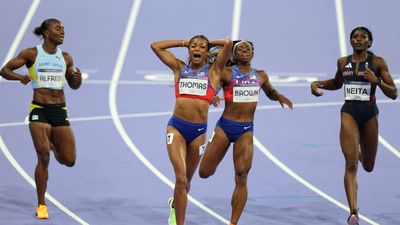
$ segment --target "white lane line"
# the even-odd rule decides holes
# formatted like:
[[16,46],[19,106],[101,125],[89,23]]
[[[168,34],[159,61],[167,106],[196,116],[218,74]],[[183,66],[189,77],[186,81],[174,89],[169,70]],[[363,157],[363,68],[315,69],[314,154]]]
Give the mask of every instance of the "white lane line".
[[[31,5],[21,25],[13,42],[6,56],[3,60],[1,67],[2,67],[14,56],[19,45],[32,19],[41,1],[42,0],[33,0]],[[0,75],[0,82],[2,78]]]
[[[1,136],[0,137],[0,148],[7,159],[11,164],[17,171],[32,187],[36,189],[35,181],[31,178],[15,159],[8,149],[3,140]],[[57,207],[63,211],[78,222],[83,225],[88,225],[90,224],[86,222],[67,208],[53,197],[53,196],[46,192],[45,197]]]
[[[345,33],[344,20],[343,11],[342,0],[337,0],[335,1],[336,7],[336,12],[338,24],[339,38],[339,44],[341,51],[341,56],[345,56],[349,54],[348,53],[346,42],[346,38],[344,34]],[[378,138],[379,143],[381,144],[396,156],[400,158],[400,151],[399,151],[392,147],[392,145],[385,140],[380,134]]]
[[[332,197],[323,192],[313,185],[301,177],[283,163],[270,152],[255,136],[254,139],[254,145],[263,153],[275,164],[285,172],[293,178],[311,190],[332,203],[341,208],[349,212],[349,208],[343,204]],[[369,223],[373,225],[377,225],[379,224],[366,217],[361,214],[359,214],[360,219],[362,219]]]
[[[174,189],[174,183],[165,176],[143,155],[130,138],[120,120],[119,114],[118,114],[116,98],[118,80],[119,80],[126,55],[132,35],[139,10],[141,4],[141,0],[136,0],[132,6],[131,11],[119,53],[112,77],[112,81],[110,85],[109,94],[109,106],[114,124],[119,133],[121,137],[127,145],[140,161],[162,181],[173,189]],[[228,225],[229,221],[207,207],[192,197],[193,196],[188,195],[188,199],[195,205],[219,220]]]
[[235,0],[234,3],[233,13],[232,18],[232,28],[231,39],[234,40],[238,40],[239,38],[240,22],[241,12],[242,0]]
[[[162,112],[139,113],[123,114],[119,114],[119,118],[143,118],[152,117],[165,116],[169,116],[173,113],[170,111],[164,111]],[[333,101],[335,102],[330,102],[308,103],[295,103],[293,106],[296,108],[304,108],[319,107],[334,106],[338,106],[344,103],[340,101]],[[75,118],[70,118],[69,121],[74,122],[94,121],[103,120],[107,120],[112,119],[112,115],[104,115],[102,116],[83,117]],[[25,122],[11,122],[9,123],[0,123],[0,128],[3,127],[26,126],[28,124]],[[257,106],[257,110],[277,109],[281,109],[281,105],[266,105],[262,106]],[[400,103],[400,100],[377,100],[377,104],[393,104]],[[224,108],[216,108],[214,109],[210,109],[210,113],[222,112]]]
[[394,147],[388,142],[380,135],[378,137],[378,141],[386,148],[395,155],[400,158],[400,151],[398,150]]
[[[31,5],[26,15],[10,48],[5,58],[2,63],[2,67],[12,58],[16,51],[22,39],[25,34],[28,27],[41,1],[39,0],[33,0]],[[3,153],[11,164],[24,179],[36,189],[36,186],[34,181],[23,169],[18,163],[8,149],[0,134],[0,148]],[[81,224],[87,225],[88,223],[79,217],[46,192],[45,197],[57,207],[71,217]],[[0,81],[1,83],[1,76]]]
[[340,55],[342,56],[346,56],[347,54],[346,39],[344,23],[344,17],[343,13],[342,0],[335,0],[336,17],[337,21],[338,35],[339,44],[340,48]]

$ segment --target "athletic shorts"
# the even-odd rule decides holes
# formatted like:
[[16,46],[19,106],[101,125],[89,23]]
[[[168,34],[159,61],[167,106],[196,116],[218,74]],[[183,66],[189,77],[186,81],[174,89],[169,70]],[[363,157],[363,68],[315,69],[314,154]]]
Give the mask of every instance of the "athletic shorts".
[[242,135],[247,132],[252,131],[253,131],[254,123],[252,122],[239,122],[227,119],[221,116],[216,125],[216,127],[219,127],[224,131],[228,138],[230,142],[234,142]]
[[177,129],[181,134],[184,138],[186,140],[187,144],[190,144],[194,139],[203,134],[206,133],[207,129],[207,123],[194,123],[183,120],[173,115],[169,121],[167,126],[171,126]]
[[32,122],[40,122],[47,123],[53,126],[70,126],[68,119],[65,103],[61,104],[43,104],[32,101],[30,105],[29,121]]
[[353,101],[345,101],[345,102],[341,109],[341,112],[345,112],[350,114],[357,122],[358,126],[362,126],[371,119],[379,114],[379,110],[376,104],[376,102]]

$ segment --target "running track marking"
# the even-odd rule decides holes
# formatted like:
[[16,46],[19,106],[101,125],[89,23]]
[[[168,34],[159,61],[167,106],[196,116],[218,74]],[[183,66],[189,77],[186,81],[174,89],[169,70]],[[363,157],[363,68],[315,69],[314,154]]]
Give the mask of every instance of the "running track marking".
[[[110,86],[110,99],[112,94],[111,92],[112,86],[115,86],[116,87],[116,85],[118,82],[111,82],[115,84]],[[122,124],[120,122],[118,117],[118,113],[116,113],[117,116],[116,117],[117,117],[117,120],[119,121],[119,124],[122,126]],[[385,143],[384,146],[386,147],[388,143]],[[114,101],[115,101],[115,92],[114,92]],[[134,145],[132,142],[133,147],[137,148]],[[371,223],[371,224],[376,224],[376,223]],[[259,146],[256,146],[260,148],[260,145]],[[395,149],[393,147],[390,148]],[[264,154],[266,153],[263,151]],[[110,101],[110,104],[111,104],[111,101]],[[111,108],[111,105],[110,105],[110,108]],[[113,116],[113,119],[114,119],[114,116]],[[255,140],[258,140],[255,138]],[[145,160],[147,161],[144,157]],[[338,2],[337,0],[336,2]],[[341,105],[342,103],[340,103]],[[117,111],[115,110],[115,112]],[[264,148],[266,150],[266,148]],[[341,3],[340,1],[339,2]],[[114,75],[113,78],[114,78]],[[115,119],[114,122],[115,122]],[[125,132],[126,135],[126,132]],[[129,43],[128,44],[129,45]],[[123,127],[122,128],[123,129]],[[129,137],[128,138],[129,139]],[[261,146],[263,146],[261,145]],[[394,152],[396,154],[396,153]],[[157,171],[159,171],[157,170]],[[171,183],[173,183],[171,182]],[[367,222],[369,222],[367,221]],[[338,8],[338,7],[337,8]],[[126,53],[125,53],[126,54]],[[118,75],[119,76],[119,75]],[[116,89],[116,88],[115,88]],[[115,105],[115,104],[114,104]],[[114,106],[115,107],[115,106]],[[298,107],[298,106],[297,106]],[[107,116],[106,117],[107,117]],[[385,141],[386,142],[386,141]],[[267,150],[268,151],[268,150]],[[139,153],[140,153],[140,152]],[[141,154],[140,154],[141,155]],[[283,165],[283,164],[282,164]],[[287,169],[288,169],[288,168]],[[362,218],[363,219],[363,218]],[[371,222],[372,222],[372,221]]]
[[[2,66],[4,66],[7,61],[15,54],[16,50],[19,45],[22,38],[26,32],[30,22],[36,11],[40,3],[40,0],[33,0],[31,5],[15,38],[4,60],[3,61]],[[8,149],[0,134],[0,149],[11,164],[24,179],[32,186],[36,189],[36,186],[34,181],[19,164],[15,159]],[[88,223],[86,222],[67,208],[58,201],[56,199],[46,192],[45,197],[57,207],[78,222],[83,225],[88,225]],[[0,79],[1,82],[1,76]]]

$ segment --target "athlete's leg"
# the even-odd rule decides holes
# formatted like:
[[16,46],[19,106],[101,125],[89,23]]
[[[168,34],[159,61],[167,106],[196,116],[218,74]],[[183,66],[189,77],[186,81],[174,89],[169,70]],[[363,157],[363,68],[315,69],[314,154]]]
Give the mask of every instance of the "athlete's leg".
[[347,199],[351,213],[357,209],[357,192],[358,188],[357,177],[358,164],[359,154],[359,143],[360,137],[358,125],[352,116],[349,113],[341,112],[341,118],[340,141],[343,154],[345,158],[345,168],[344,183]]
[[208,143],[205,151],[200,163],[199,174],[201,178],[207,178],[215,173],[217,167],[224,157],[229,147],[230,143],[226,135],[223,130],[219,127],[216,127],[212,136],[209,143]]
[[69,167],[70,167],[74,166],[76,158],[76,153],[75,140],[73,132],[71,127],[69,126],[55,126],[57,127],[52,127],[52,130],[51,141],[54,146],[54,151],[56,158],[59,162],[60,163]]
[[46,123],[36,122],[30,122],[29,126],[32,139],[36,152],[38,160],[35,170],[35,179],[36,187],[37,191],[38,203],[39,204],[45,205],[45,194],[47,187],[48,174],[49,156],[50,143],[49,138],[51,134],[51,125]]
[[186,160],[186,166],[187,186],[187,192],[188,194],[190,189],[191,183],[191,181],[200,161],[201,157],[201,152],[199,152],[204,150],[200,149],[205,147],[206,139],[206,133],[205,133],[199,136],[189,144],[187,151]]
[[376,154],[377,154],[378,136],[378,117],[374,117],[364,124],[364,125],[360,130],[360,134],[361,156],[361,160],[364,170],[368,172],[372,172],[375,164]]
[[188,181],[186,171],[186,159],[187,151],[186,141],[177,129],[171,126],[167,126],[167,147],[169,158],[173,166],[175,174],[174,202],[173,207],[175,208],[176,218],[177,225],[183,225],[185,220],[185,215],[187,203],[187,187]]
[[247,201],[248,192],[247,185],[247,177],[252,165],[253,155],[253,132],[246,132],[235,141],[233,149],[233,156],[235,172],[235,188],[232,197],[231,201],[232,209],[231,219],[231,223],[236,224],[240,217]]

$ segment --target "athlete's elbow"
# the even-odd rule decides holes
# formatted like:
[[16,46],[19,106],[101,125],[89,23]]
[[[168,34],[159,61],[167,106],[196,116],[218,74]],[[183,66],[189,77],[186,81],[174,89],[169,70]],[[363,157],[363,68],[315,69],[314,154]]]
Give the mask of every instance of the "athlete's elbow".
[[4,69],[3,67],[0,71],[0,76],[6,79],[5,75],[4,74]]

